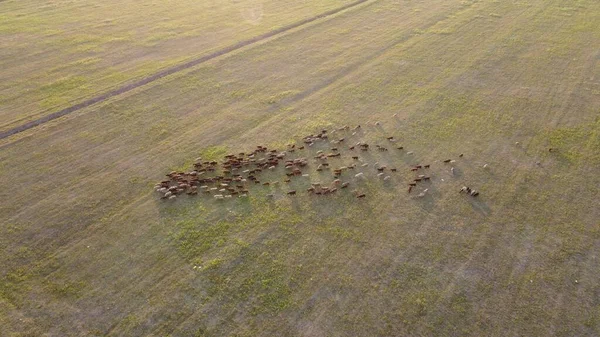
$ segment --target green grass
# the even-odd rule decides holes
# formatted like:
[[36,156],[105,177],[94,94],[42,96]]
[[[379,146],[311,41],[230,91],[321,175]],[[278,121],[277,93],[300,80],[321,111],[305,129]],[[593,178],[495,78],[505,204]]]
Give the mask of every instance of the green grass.
[[[148,76],[161,69],[216,50],[343,5],[349,2],[345,0],[311,1],[301,3],[274,1],[258,3],[250,0],[218,2],[185,0],[177,3],[147,3],[111,1],[100,4],[90,1],[71,3],[64,0],[44,7],[34,1],[5,1],[0,16],[0,32],[4,34],[0,54],[1,72],[0,97],[6,97],[0,101],[1,130],[10,129],[30,120],[75,104],[140,77]],[[244,18],[244,13],[255,10],[262,11],[266,14],[258,17],[256,23]]]
[[[3,141],[0,156],[0,199],[0,241],[0,326],[8,335],[313,336],[595,336],[600,332],[597,255],[600,239],[598,201],[600,136],[596,39],[600,30],[600,5],[595,1],[459,1],[403,2],[375,1],[156,83]],[[340,3],[295,3],[294,11],[272,2],[263,2],[264,18],[271,26],[239,25],[235,7],[251,3],[230,2],[217,9],[206,2],[185,2],[163,21],[164,4],[124,3],[120,14],[105,15],[115,4],[97,4],[85,31],[79,28],[77,46],[98,52],[63,62],[46,61],[57,77],[34,84],[55,100],[69,100],[72,89],[100,93],[106,88],[91,69],[104,69],[107,86],[182,61],[186,55],[167,52],[173,31],[191,36],[224,29],[230,41],[297,19]],[[388,184],[376,179],[375,172],[362,169],[368,177],[362,182],[345,173],[353,187],[327,199],[306,195],[306,177],[277,187],[255,186],[249,198],[220,201],[203,196],[178,198],[175,202],[160,201],[151,187],[171,170],[189,170],[197,156],[211,161],[261,145],[281,148],[319,129],[363,125],[361,135],[344,134],[348,142],[386,143],[384,136],[394,135],[413,156],[399,152],[359,154],[367,163],[378,161],[400,169]],[[84,20],[73,15],[89,10],[91,3],[8,4],[22,9],[2,15],[2,30],[26,32],[48,28],[52,39],[65,44],[70,31]],[[164,58],[136,61],[125,71],[117,64],[106,66],[105,50],[133,51],[156,42]],[[432,163],[430,197],[420,200],[406,193],[410,164]],[[482,192],[478,200],[457,192],[465,184]],[[310,167],[310,182],[332,180]],[[201,19],[192,6],[200,6],[215,17]],[[440,160],[455,158],[456,177]],[[266,180],[280,179],[284,169],[264,174]],[[354,188],[369,195],[359,202],[350,193]],[[1,54],[2,65],[16,62],[15,55]],[[33,66],[20,80],[47,68]],[[338,165],[351,163],[347,149]],[[320,146],[304,150],[310,159]],[[292,188],[300,191],[296,197],[284,196]],[[141,24],[154,17],[155,27]]]

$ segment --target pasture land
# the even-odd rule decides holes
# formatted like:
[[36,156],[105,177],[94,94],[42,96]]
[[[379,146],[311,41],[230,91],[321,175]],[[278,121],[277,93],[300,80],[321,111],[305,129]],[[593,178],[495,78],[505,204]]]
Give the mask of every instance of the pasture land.
[[51,113],[152,74],[160,70],[215,51],[241,41],[350,3],[346,0],[268,1],[246,0],[213,2],[209,1],[178,0],[176,6],[170,1],[76,1],[3,1],[0,12],[0,132]]
[[[0,141],[0,312],[0,327],[8,335],[328,336],[595,336],[600,334],[600,206],[600,50],[600,2],[593,0],[472,1],[446,0],[373,0],[243,49]],[[380,161],[401,170],[385,184],[366,168],[363,182],[344,176],[368,196],[359,202],[348,193],[317,200],[304,193],[298,182],[298,197],[282,196],[288,187],[265,187],[246,200],[215,201],[204,197],[161,201],[151,187],[172,169],[189,169],[195,157],[218,160],[230,152],[249,151],[257,145],[280,148],[322,128],[363,125],[362,141],[385,144],[384,136],[396,136],[413,157],[396,152],[360,154],[365,162]],[[208,1],[186,1],[171,5],[170,27],[186,26],[185,31],[202,31],[204,19],[225,30],[226,40],[236,41],[243,30],[249,37],[348,2],[290,2],[295,8],[265,1],[281,11],[250,29],[226,13],[239,13],[235,2],[226,2],[211,18],[189,19],[189,6],[208,7]],[[124,32],[163,19],[165,10],[151,10],[156,2],[123,2],[148,12],[123,11],[111,1],[97,9],[114,13],[108,29]],[[47,96],[89,96],[137,74],[143,61],[132,57],[131,73],[116,82],[102,81],[120,71],[88,69],[94,79],[84,94],[63,86]],[[429,197],[418,199],[406,193],[410,164],[432,163]],[[181,41],[156,44],[157,58],[169,63],[200,52],[193,45]],[[41,16],[44,6],[11,1],[0,4]],[[74,17],[83,1],[55,9],[58,17]],[[8,103],[29,115],[23,104],[39,104],[43,94]],[[480,190],[479,199],[469,199],[457,192],[463,184]],[[0,53],[3,65],[29,55]],[[439,161],[457,158],[455,176]],[[113,45],[128,54],[137,48],[135,42]],[[62,66],[57,50],[43,65]],[[26,77],[45,71],[31,64]],[[17,121],[3,112],[3,126]],[[272,202],[264,196],[272,191],[280,195]],[[177,51],[167,51],[169,43],[180,43]],[[109,59],[113,56],[111,43],[104,47]],[[205,42],[215,49],[222,44]]]

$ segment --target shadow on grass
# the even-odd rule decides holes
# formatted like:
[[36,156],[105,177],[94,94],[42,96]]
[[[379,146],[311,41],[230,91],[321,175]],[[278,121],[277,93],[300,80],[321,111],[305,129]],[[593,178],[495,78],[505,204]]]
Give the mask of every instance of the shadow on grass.
[[492,211],[486,203],[478,197],[464,196],[468,198],[468,201],[472,208],[481,215],[486,217],[490,215]]

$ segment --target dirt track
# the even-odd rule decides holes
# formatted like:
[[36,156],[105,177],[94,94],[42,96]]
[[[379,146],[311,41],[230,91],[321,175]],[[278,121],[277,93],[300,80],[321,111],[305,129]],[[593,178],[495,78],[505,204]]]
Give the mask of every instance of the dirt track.
[[99,103],[168,76],[185,70],[213,59],[267,39],[326,17],[334,15],[342,11],[359,5],[369,0],[357,0],[357,1],[323,13],[274,30],[260,35],[250,39],[244,40],[204,56],[193,59],[185,63],[168,68],[152,75],[122,86],[116,89],[50,114],[0,133],[0,140],[18,133],[35,127],[97,103]]

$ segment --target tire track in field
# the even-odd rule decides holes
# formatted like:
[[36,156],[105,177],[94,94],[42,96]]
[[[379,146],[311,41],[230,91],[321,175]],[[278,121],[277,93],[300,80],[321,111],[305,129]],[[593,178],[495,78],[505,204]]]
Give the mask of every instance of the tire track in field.
[[284,33],[291,30],[308,24],[320,19],[326,18],[348,9],[349,9],[372,0],[358,0],[348,4],[282,27],[249,39],[241,41],[237,43],[211,53],[172,67],[165,69],[154,74],[100,95],[71,106],[61,110],[39,118],[8,130],[0,132],[0,140],[21,132],[35,127],[95,104],[102,102],[163,78],[183,71],[221,56],[231,53],[244,47],[249,46]]

